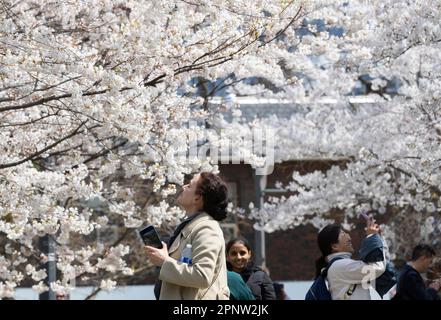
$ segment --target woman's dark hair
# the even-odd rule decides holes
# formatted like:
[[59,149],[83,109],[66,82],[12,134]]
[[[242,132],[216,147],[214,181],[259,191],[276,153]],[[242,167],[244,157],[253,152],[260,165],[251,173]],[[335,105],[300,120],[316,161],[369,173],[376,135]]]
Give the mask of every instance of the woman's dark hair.
[[274,289],[276,296],[276,300],[287,300],[287,295],[284,289],[284,284],[282,283],[277,282],[273,282]]
[[[226,254],[228,255],[231,248],[234,244],[238,243],[242,244],[246,247],[248,251],[252,253],[252,252],[251,246],[248,241],[244,238],[240,237],[230,240],[226,245]],[[251,253],[251,258],[252,256],[252,254]]]
[[227,187],[225,183],[219,176],[212,173],[206,172],[202,172],[199,179],[198,184],[196,188],[196,193],[202,196],[203,200],[203,210],[208,214],[218,221],[225,219],[227,215],[226,209],[228,204],[228,191]]
[[333,252],[332,245],[338,243],[338,240],[340,233],[342,230],[341,226],[336,224],[332,224],[326,226],[319,232],[317,240],[319,248],[322,254],[322,255],[316,262],[316,276],[318,276],[323,268],[327,265],[325,258]]

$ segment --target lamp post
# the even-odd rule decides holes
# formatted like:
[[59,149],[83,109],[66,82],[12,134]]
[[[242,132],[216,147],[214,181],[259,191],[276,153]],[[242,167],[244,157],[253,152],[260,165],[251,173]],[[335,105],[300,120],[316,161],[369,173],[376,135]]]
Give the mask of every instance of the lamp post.
[[[262,230],[255,230],[254,234],[255,242],[255,249],[254,253],[255,253],[254,257],[256,265],[260,266],[264,268],[266,267],[266,263],[265,240],[265,232]],[[263,202],[263,189],[264,191],[266,186],[267,180],[267,175],[257,175],[255,170],[253,170],[253,175],[255,191],[255,206],[257,209],[261,209]]]
[[[48,235],[46,235],[41,238],[39,243],[41,252],[47,255],[47,262],[43,265],[46,270],[47,276],[44,280],[45,285],[47,285],[50,289],[50,283],[51,283],[56,281],[56,264],[55,247],[55,243],[53,239]],[[49,291],[44,292],[39,295],[39,300],[56,300],[56,295],[53,290],[49,289]]]

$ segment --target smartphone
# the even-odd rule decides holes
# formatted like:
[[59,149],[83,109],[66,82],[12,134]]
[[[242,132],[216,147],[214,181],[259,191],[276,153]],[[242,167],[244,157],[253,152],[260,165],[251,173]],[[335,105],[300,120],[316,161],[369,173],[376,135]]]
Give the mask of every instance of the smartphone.
[[139,231],[139,233],[145,245],[151,246],[160,249],[164,248],[163,247],[161,240],[153,225],[150,225]]
[[360,215],[367,221],[373,221],[373,217],[368,215],[367,214],[365,211],[361,211]]

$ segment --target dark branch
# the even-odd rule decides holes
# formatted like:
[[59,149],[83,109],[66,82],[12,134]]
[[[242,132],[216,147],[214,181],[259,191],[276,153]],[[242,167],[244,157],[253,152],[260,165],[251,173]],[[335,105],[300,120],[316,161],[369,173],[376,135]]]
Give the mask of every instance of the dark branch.
[[[69,94],[65,94],[57,96],[53,95],[45,98],[40,99],[36,101],[23,104],[19,105],[13,105],[0,108],[0,112],[3,112],[13,110],[17,110],[30,108],[39,105],[52,101],[57,100],[59,100],[72,97],[72,93],[67,93]],[[82,96],[91,96],[105,93],[109,91],[109,89],[103,89],[103,90],[84,93],[83,92]],[[122,92],[133,89],[128,87],[124,87],[119,91]]]
[[8,168],[11,167],[19,165],[35,158],[49,150],[53,148],[64,141],[78,134],[81,127],[83,127],[87,121],[87,120],[83,122],[73,131],[73,132],[59,140],[29,156],[22,160],[11,163],[6,164],[2,164],[0,165],[0,169]]
[[264,46],[280,37],[297,19],[299,16],[302,10],[302,6],[300,6],[296,14],[285,27],[277,32],[275,36],[271,39],[265,42],[258,47],[260,47]]

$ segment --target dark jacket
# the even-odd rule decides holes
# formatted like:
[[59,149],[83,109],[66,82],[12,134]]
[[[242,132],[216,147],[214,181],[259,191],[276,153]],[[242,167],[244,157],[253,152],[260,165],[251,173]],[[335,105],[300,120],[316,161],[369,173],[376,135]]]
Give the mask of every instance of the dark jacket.
[[419,272],[409,265],[407,263],[402,269],[399,274],[398,279],[397,289],[397,293],[394,299],[399,300],[440,300],[436,290],[432,288],[427,288]]
[[[276,300],[276,296],[272,280],[270,278],[267,273],[260,268],[250,263],[246,268],[239,273],[247,284],[251,290],[256,300]],[[228,270],[232,270],[231,265],[227,263]]]

